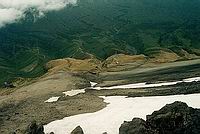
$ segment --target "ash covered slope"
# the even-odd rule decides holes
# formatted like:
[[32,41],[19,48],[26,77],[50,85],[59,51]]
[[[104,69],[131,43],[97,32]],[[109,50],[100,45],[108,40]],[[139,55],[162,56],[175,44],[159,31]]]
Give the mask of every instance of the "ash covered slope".
[[162,51],[166,52],[175,53],[180,56],[189,59],[194,57],[200,54],[199,50],[200,46],[200,15],[199,0],[164,0],[166,1],[160,0],[79,0],[76,6],[69,5],[65,8],[61,10],[48,12],[44,17],[35,20],[34,15],[39,13],[31,8],[26,13],[26,17],[19,22],[12,24],[0,29],[0,68],[1,72],[0,77],[4,79],[8,79],[12,77],[31,77],[38,76],[44,73],[43,64],[50,60],[64,57],[83,58],[87,58],[91,56],[90,54],[95,55],[97,58],[104,59],[114,54],[120,53],[131,54],[143,54],[152,57],[158,54]]

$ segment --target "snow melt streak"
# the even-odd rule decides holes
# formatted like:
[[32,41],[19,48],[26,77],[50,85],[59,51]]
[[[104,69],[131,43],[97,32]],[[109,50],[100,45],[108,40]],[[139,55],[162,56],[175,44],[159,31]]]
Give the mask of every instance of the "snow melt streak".
[[98,90],[107,89],[129,89],[134,88],[132,89],[137,88],[146,88],[155,87],[168,86],[177,84],[183,82],[189,82],[187,83],[191,82],[195,82],[200,81],[200,77],[195,77],[193,78],[189,78],[181,80],[183,81],[168,82],[159,83],[153,84],[147,84],[146,82],[142,83],[129,84],[125,85],[114,86],[108,87],[94,87],[92,88]]

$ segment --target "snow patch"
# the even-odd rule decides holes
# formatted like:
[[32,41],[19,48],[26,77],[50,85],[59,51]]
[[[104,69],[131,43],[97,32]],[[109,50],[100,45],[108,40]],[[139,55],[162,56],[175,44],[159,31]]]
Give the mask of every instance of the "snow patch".
[[143,88],[158,87],[165,86],[174,85],[178,83],[180,83],[183,81],[178,81],[174,82],[166,82],[162,83],[150,84],[146,84],[146,81],[145,83],[141,83],[131,84],[123,85],[108,87],[94,87],[93,89],[99,90],[106,89],[129,89],[133,88],[134,89],[139,88]]
[[49,98],[49,99],[45,101],[45,103],[49,103],[59,101],[57,100],[61,97],[53,97]]
[[184,79],[183,82],[196,82],[200,81],[200,77],[196,77],[192,78]]
[[45,132],[46,133],[54,132],[56,134],[64,134],[69,133],[76,127],[80,125],[82,127],[85,134],[103,134],[101,133],[106,132],[109,134],[117,134],[120,126],[124,121],[130,121],[135,117],[146,119],[146,115],[151,114],[153,111],[158,110],[167,104],[172,103],[176,101],[181,101],[187,103],[190,107],[199,108],[200,108],[200,94],[193,94],[189,95],[182,95],[166,96],[146,97],[142,97],[128,98],[124,96],[102,97],[104,98],[106,103],[109,103],[106,108],[94,113],[89,113],[83,114],[67,117],[63,119],[54,121],[44,126]]
[[[85,93],[85,89],[80,89],[78,90],[74,90],[63,92],[65,95],[66,96],[74,96],[81,93]],[[94,86],[95,88],[95,84],[96,85],[99,83],[91,82],[90,81],[90,86],[92,87],[88,87],[93,89]]]
[[195,77],[193,78],[189,78],[181,80],[183,81],[168,82],[159,83],[153,84],[147,84],[147,82],[141,83],[129,84],[116,86],[106,87],[93,87],[92,89],[100,90],[105,89],[129,89],[144,88],[157,87],[166,86],[175,85],[179,83],[186,82],[195,82],[200,81],[200,77]]
[[66,96],[74,96],[81,93],[85,93],[85,89],[80,89],[78,90],[74,90],[63,92],[65,95]]
[[93,87],[97,85],[99,83],[91,82],[90,83],[91,87]]

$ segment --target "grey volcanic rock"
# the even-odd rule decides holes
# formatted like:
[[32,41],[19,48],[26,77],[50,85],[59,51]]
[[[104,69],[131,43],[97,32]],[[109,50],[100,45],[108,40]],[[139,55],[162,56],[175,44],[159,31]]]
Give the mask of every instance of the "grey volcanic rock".
[[146,123],[143,119],[138,118],[134,118],[131,122],[124,122],[121,126],[119,130],[119,134],[158,134],[155,130],[151,130],[151,129]]
[[147,120],[145,123],[145,121],[141,119],[135,118],[130,122],[126,122],[122,124],[119,130],[119,134],[200,134],[200,110],[198,109],[194,109],[190,107],[188,107],[186,103],[178,102],[174,102],[174,103],[166,105],[158,111],[153,112],[153,114],[147,116]]
[[71,133],[72,134],[84,134],[84,133],[81,127],[79,126],[75,128]]
[[26,134],[46,134],[44,133],[44,129],[43,125],[35,123],[37,122],[35,121],[31,122],[31,123],[28,127],[25,133]]
[[186,103],[179,102],[175,102],[175,103],[167,105],[158,111],[156,111],[151,115],[147,116],[147,124],[148,124],[153,128],[157,129],[161,134],[172,134],[170,133],[177,134],[200,134],[200,110],[198,109],[194,109],[190,107],[188,107]]

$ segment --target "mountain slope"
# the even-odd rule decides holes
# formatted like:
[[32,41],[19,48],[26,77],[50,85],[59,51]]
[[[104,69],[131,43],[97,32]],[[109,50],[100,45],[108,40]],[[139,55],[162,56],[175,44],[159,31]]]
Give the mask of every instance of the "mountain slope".
[[100,59],[105,59],[111,55],[121,53],[134,55],[135,54],[144,54],[151,57],[153,55],[163,49],[175,52],[178,56],[184,56],[185,53],[199,55],[200,41],[200,6],[200,0],[164,0],[166,1],[160,0],[79,0],[76,6],[69,6],[59,11],[47,13],[45,17],[36,20],[32,12],[27,11],[26,17],[18,23],[12,24],[4,28],[0,29],[0,69],[2,73],[0,73],[1,81],[7,80],[13,77],[34,77],[42,74],[46,71],[42,68],[46,62],[52,59],[67,57],[80,58],[86,58],[91,54]]

